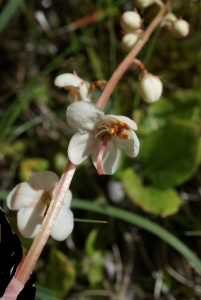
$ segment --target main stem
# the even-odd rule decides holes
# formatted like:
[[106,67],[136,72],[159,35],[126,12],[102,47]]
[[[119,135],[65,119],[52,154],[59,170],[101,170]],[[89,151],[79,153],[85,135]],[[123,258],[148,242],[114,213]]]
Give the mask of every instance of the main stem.
[[[75,171],[76,166],[69,161],[59,182],[53,198],[47,213],[41,227],[39,232],[35,239],[16,276],[16,279],[23,284],[25,284],[33,270],[36,263],[43,249],[50,234],[58,214],[63,203],[66,192],[69,187]],[[118,67],[108,82],[98,100],[96,105],[103,109],[108,99],[118,82],[129,66],[133,62],[133,58],[137,55],[147,41],[154,30],[162,20],[162,17],[168,9],[170,2],[169,0],[159,11],[158,13],[144,33],[141,36],[139,40],[133,48]]]
[[56,219],[64,200],[67,191],[69,187],[75,171],[76,166],[69,161],[59,182],[52,200],[47,213],[45,217],[39,232],[34,240],[32,245],[19,270],[16,276],[16,279],[23,284],[25,284],[33,270],[36,263],[46,243]]
[[96,103],[96,105],[102,109],[103,109],[107,101],[114,89],[118,82],[122,76],[133,62],[133,60],[139,52],[143,47],[150,37],[150,36],[155,29],[160,23],[162,19],[163,16],[168,9],[170,4],[169,0],[164,6],[162,6],[155,18],[153,20],[148,27],[140,37],[138,41],[128,54],[117,68],[106,85],[99,98]]

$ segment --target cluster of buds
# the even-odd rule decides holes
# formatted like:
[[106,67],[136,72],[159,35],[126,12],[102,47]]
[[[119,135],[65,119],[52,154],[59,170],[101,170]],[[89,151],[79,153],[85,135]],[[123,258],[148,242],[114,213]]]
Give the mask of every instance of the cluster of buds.
[[143,21],[137,11],[138,10],[133,10],[135,11],[128,11],[122,14],[120,21],[120,24],[122,28],[126,33],[124,35],[122,39],[121,44],[123,50],[128,51],[135,45],[139,38],[142,32],[141,27]]
[[189,23],[181,18],[177,18],[174,14],[170,12],[171,13],[166,14],[163,21],[162,20],[161,26],[165,26],[167,29],[171,30],[172,35],[176,38],[182,38],[186,37],[189,33]]

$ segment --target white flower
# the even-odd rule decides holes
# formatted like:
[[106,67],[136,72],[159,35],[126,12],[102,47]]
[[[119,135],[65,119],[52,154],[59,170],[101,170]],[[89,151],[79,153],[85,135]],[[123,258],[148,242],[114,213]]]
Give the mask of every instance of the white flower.
[[182,38],[187,36],[189,32],[189,25],[187,21],[180,19],[178,19],[178,20],[174,22],[172,29],[172,33],[174,37],[178,38]]
[[[12,210],[18,210],[17,217],[17,225],[20,232],[24,237],[32,238],[36,236],[40,228],[48,208],[53,196],[54,191],[56,186],[59,181],[59,177],[55,173],[48,171],[38,172],[31,174],[28,182],[23,182],[19,184],[11,191],[7,197],[7,206]],[[73,229],[74,223],[73,214],[69,208],[72,197],[70,190],[68,190],[65,196],[64,202],[57,217],[56,221],[52,229],[51,234],[52,238],[60,241],[65,239],[69,236]]]
[[121,46],[124,51],[130,51],[134,45],[135,45],[139,38],[139,34],[129,33],[127,34],[126,34],[122,37]]
[[90,84],[82,79],[74,72],[74,74],[68,73],[62,74],[56,77],[54,83],[57,87],[62,88],[63,88],[68,91],[71,96],[73,96],[73,101],[82,100],[86,101],[90,101],[90,98],[88,93],[90,86]]
[[136,130],[137,126],[135,122],[128,118],[123,116],[105,115],[103,111],[95,105],[91,103],[83,101],[72,103],[67,109],[67,121],[74,129],[78,131],[71,139],[68,148],[68,154],[70,161],[76,165],[81,163],[90,155],[92,155],[92,159],[95,166],[97,168],[98,174],[114,174],[120,164],[121,150],[131,157],[135,157],[138,153],[139,149],[139,142],[134,130]]
[[157,101],[160,99],[162,92],[163,86],[161,80],[157,77],[149,73],[148,73],[144,75],[144,76],[141,80],[138,88],[141,96],[144,101],[148,103],[152,103]]
[[129,32],[133,32],[135,30],[140,28],[141,26],[142,21],[140,16],[137,12],[133,11],[128,11],[124,13],[123,13],[120,20],[121,27],[126,31]]

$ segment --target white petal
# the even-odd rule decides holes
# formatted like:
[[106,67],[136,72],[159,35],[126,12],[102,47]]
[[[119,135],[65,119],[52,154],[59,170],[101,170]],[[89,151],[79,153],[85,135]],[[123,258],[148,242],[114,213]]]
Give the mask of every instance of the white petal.
[[62,74],[56,77],[54,82],[55,86],[60,87],[71,86],[75,87],[79,87],[82,82],[82,81],[79,77],[74,75],[70,73],[64,73],[66,74]]
[[64,205],[69,208],[70,206],[70,205],[72,198],[72,192],[68,189],[65,196],[64,201]]
[[46,171],[42,172],[36,172],[32,174],[31,174],[29,178],[31,183],[35,184],[41,188],[42,190],[47,191],[48,191],[56,185],[59,181],[59,177],[53,172],[49,171]]
[[39,193],[33,188],[29,182],[23,182],[19,184],[8,194],[7,199],[7,205],[9,209],[14,210],[18,210],[24,207],[30,203],[31,202],[33,202],[39,199],[40,197],[40,193]]
[[104,118],[105,121],[105,119],[110,120],[118,120],[128,125],[131,129],[136,130],[137,130],[137,125],[134,121],[127,117],[123,116],[110,115],[106,115]]
[[90,84],[88,82],[84,81],[83,81],[80,86],[79,90],[81,99],[84,101],[90,101],[90,98],[88,97],[88,93],[90,86]]
[[130,130],[125,130],[124,129],[123,134],[126,134],[130,136],[130,139],[126,139],[120,138],[117,136],[113,136],[112,139],[118,148],[125,152],[129,157],[134,157],[138,155],[139,149],[139,141],[137,136],[134,131]]
[[45,205],[37,204],[35,207],[23,208],[18,211],[17,216],[17,225],[20,232],[24,237],[31,238],[35,237],[39,231],[40,228],[43,220],[44,219]]
[[71,138],[68,148],[68,156],[71,162],[76,165],[82,163],[92,152],[96,144],[96,140],[93,133],[85,132],[80,132],[76,134]]
[[97,126],[103,118],[104,114],[104,112],[99,108],[95,105],[89,102],[85,101],[78,101],[68,106],[66,115],[68,124],[75,129],[79,131],[87,131],[91,132],[95,130]]
[[[118,167],[119,167],[121,156],[121,152],[113,142],[111,138],[108,143],[105,151],[103,156],[102,163],[102,167],[104,174],[108,174],[109,175],[114,174]],[[96,167],[97,156],[98,156],[102,143],[101,141],[98,141],[96,146],[92,154],[92,159],[95,166]]]
[[58,215],[55,223],[51,232],[51,235],[53,239],[60,241],[65,240],[71,233],[73,229],[74,225],[73,212],[72,214],[71,210],[66,207],[66,205],[63,205]]

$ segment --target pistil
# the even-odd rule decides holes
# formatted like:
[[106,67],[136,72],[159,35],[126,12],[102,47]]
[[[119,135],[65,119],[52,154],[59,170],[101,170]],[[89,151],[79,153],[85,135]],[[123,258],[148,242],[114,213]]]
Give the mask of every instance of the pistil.
[[97,166],[96,166],[97,168],[97,172],[99,175],[103,175],[102,163],[102,159],[108,142],[108,135],[105,135],[103,141],[102,145],[99,152],[97,159],[97,164],[96,162]]

